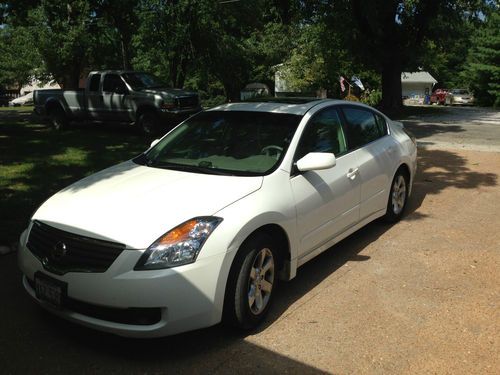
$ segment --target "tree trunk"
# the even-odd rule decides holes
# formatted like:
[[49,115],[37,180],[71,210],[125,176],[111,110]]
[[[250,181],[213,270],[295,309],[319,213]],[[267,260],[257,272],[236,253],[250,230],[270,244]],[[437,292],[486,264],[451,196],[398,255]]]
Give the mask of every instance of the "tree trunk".
[[237,80],[230,80],[232,81],[227,81],[223,82],[224,90],[226,95],[226,99],[230,102],[236,102],[240,101],[240,85],[238,85],[235,81]]
[[60,83],[63,89],[66,90],[76,90],[79,88],[80,74],[80,66],[77,64],[75,64],[72,69],[68,69],[64,74],[62,78]]
[[395,110],[402,108],[402,95],[401,74],[402,72],[401,65],[397,58],[388,58],[384,63],[382,69],[382,106],[384,109]]
[[129,52],[128,45],[129,47],[129,41],[125,41],[123,36],[122,34],[121,41],[121,45],[122,61],[122,65],[124,70],[130,70],[131,66]]

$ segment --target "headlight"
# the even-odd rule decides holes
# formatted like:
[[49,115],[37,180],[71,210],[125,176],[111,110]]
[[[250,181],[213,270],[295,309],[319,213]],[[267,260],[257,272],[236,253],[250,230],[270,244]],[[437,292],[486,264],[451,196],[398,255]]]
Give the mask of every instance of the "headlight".
[[213,231],[223,219],[216,217],[198,217],[185,222],[166,233],[153,243],[143,254],[136,265],[135,270],[145,270],[169,268],[196,262],[195,261],[204,243]]

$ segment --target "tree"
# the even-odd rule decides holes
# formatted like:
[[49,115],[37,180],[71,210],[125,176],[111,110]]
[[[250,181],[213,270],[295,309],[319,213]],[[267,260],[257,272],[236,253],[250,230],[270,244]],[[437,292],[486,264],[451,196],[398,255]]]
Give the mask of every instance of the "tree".
[[[104,18],[108,26],[117,32],[117,38],[114,40],[119,40],[121,56],[122,68],[128,70],[132,68],[131,59],[132,61],[132,38],[138,27],[138,6],[139,0],[101,0],[97,2],[96,11],[97,16]],[[109,32],[112,30],[106,30]]]
[[479,28],[472,38],[471,48],[467,60],[467,64],[463,74],[464,78],[469,84],[476,98],[480,104],[489,105],[500,106],[500,14],[497,12],[492,12],[487,18],[483,26]]
[[[48,0],[11,0],[1,6],[2,20],[12,27],[23,27],[28,24],[30,36],[34,42],[23,46],[19,48],[31,49],[35,48],[40,56],[39,71],[44,70],[66,89],[77,89],[83,72],[91,67],[97,68],[103,66],[108,66],[111,61],[117,61],[116,56],[115,42],[110,42],[110,38],[117,38],[112,29],[99,18],[99,3],[95,0],[66,0],[62,2],[56,2]],[[102,53],[103,49],[106,53]]]
[[32,35],[28,27],[14,27],[6,26],[0,29],[0,86],[12,86],[16,85],[18,89],[27,84],[36,76],[41,74],[39,67],[43,64],[36,48]]
[[427,47],[429,41],[438,41],[445,35],[438,30],[444,30],[451,35],[469,17],[478,17],[478,11],[488,4],[487,0],[438,1],[434,0],[374,0],[370,1],[352,0],[331,0],[328,4],[326,17],[332,27],[343,27],[342,35],[348,48],[354,56],[368,68],[373,69],[381,74],[382,88],[382,103],[385,108],[396,109],[402,106],[401,89],[401,71],[415,71],[422,66],[429,51]]

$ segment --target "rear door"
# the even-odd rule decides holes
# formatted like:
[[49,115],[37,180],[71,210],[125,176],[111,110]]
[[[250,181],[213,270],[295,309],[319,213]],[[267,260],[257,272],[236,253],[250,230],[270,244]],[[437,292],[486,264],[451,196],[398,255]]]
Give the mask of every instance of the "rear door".
[[358,106],[343,106],[342,109],[348,133],[348,138],[350,146],[354,149],[353,154],[356,158],[361,182],[360,199],[360,221],[381,210],[385,210],[387,203],[387,190],[390,186],[392,169],[397,152],[397,146],[395,141],[388,133],[387,125],[384,117],[370,109]]
[[86,93],[87,107],[87,111],[88,115],[91,120],[99,120],[99,117],[103,115],[104,108],[103,99],[101,93],[101,74],[91,74],[88,79],[89,80]]
[[295,162],[310,152],[332,152],[336,157],[336,165],[330,169],[305,172],[301,173],[297,172],[293,174],[290,181],[297,212],[298,234],[300,239],[299,260],[304,259],[307,255],[356,223],[359,219],[360,182],[356,172],[357,164],[356,156],[348,151],[347,144],[339,113],[335,107],[327,107],[314,115],[307,124],[303,132],[294,158]]

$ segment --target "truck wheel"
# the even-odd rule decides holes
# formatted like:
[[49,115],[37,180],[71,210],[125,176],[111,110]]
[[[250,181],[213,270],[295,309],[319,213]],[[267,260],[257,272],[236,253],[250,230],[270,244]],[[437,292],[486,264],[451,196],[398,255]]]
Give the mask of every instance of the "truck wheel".
[[68,121],[64,112],[62,108],[57,107],[53,109],[52,109],[49,114],[51,124],[53,129],[58,131],[62,130],[67,127],[68,123]]
[[156,135],[158,132],[159,124],[159,120],[157,115],[153,112],[145,112],[145,113],[140,114],[138,123],[139,127],[143,133],[147,136],[152,135]]

